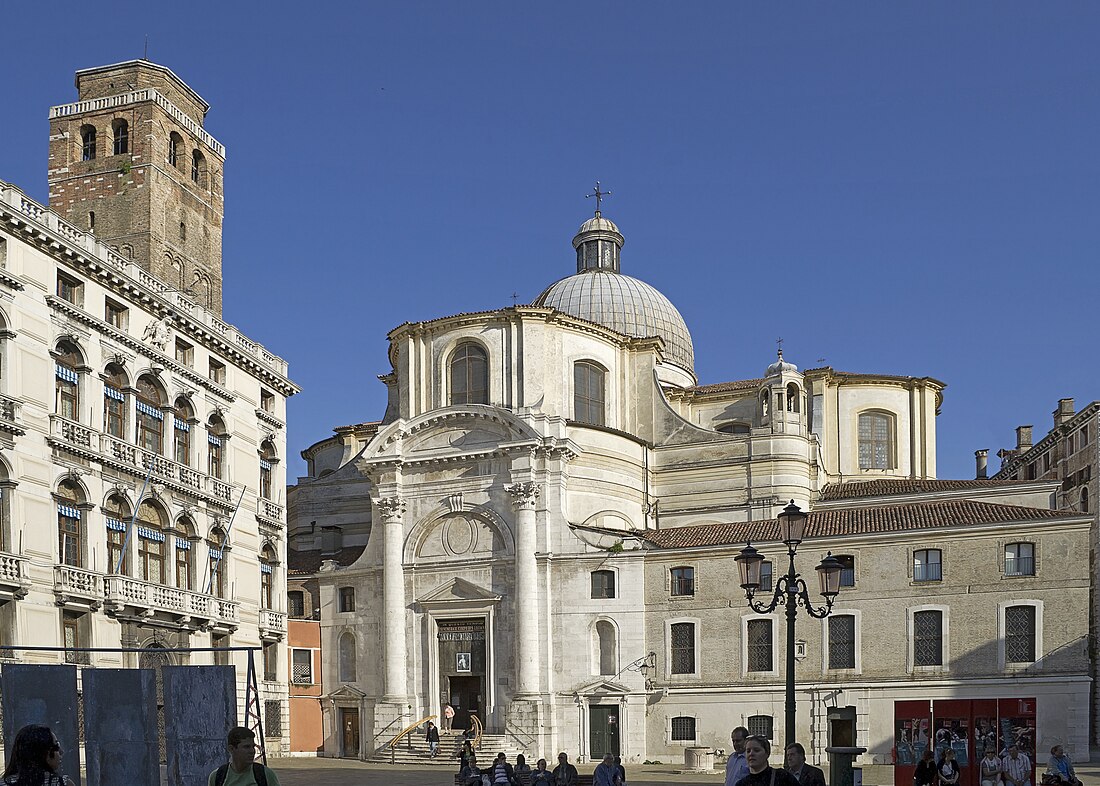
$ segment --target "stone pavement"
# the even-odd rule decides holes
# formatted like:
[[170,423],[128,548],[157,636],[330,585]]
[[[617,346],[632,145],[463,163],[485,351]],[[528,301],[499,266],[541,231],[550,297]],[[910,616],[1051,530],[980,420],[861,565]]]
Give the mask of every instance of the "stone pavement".
[[[278,772],[282,786],[415,786],[453,786],[454,769],[447,768],[379,765],[351,760],[324,758],[282,758],[270,760],[269,765]],[[669,784],[722,783],[722,775],[678,775],[672,766],[650,766],[634,765],[627,768],[629,786],[665,786]],[[1100,750],[1093,750],[1092,763],[1081,764],[1076,768],[1084,786],[1100,786]],[[580,765],[579,769],[590,771],[594,764]]]

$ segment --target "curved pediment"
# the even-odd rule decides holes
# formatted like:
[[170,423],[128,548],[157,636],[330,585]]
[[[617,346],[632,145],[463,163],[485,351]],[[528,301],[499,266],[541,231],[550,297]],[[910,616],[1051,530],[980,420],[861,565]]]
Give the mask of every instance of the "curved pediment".
[[474,458],[527,444],[534,446],[542,445],[543,438],[528,425],[514,417],[510,412],[486,405],[465,405],[439,409],[409,421],[396,421],[381,432],[362,453],[362,461],[397,459],[408,462],[446,460],[465,457]]
[[513,542],[509,532],[502,522],[492,520],[486,512],[478,513],[467,510],[447,513],[427,521],[415,527],[406,542],[405,562],[434,562],[454,560],[486,559],[514,554]]

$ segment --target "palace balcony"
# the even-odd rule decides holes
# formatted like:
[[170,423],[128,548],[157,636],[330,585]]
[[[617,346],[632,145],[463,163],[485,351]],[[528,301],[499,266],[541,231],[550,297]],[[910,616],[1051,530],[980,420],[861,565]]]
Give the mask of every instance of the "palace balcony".
[[284,515],[285,507],[266,499],[260,498],[257,501],[257,515],[260,520],[273,525],[279,528],[283,527],[285,523]]
[[26,573],[27,558],[21,556],[0,552],[0,598],[9,599],[21,599],[27,595],[32,584]]
[[282,612],[269,609],[261,609],[259,612],[259,632],[262,639],[273,641],[277,641],[281,640],[285,637],[287,630],[287,614]]
[[116,574],[104,577],[106,588],[105,598],[107,612],[113,616],[144,618],[152,617],[158,613],[173,616],[180,624],[203,629],[210,628],[235,630],[239,625],[239,603],[196,592]]
[[21,404],[19,400],[6,396],[0,395],[0,429],[14,435],[19,436],[25,433],[22,421],[20,409]]
[[62,564],[54,566],[54,583],[55,601],[58,606],[77,606],[95,610],[101,606],[104,600],[104,576],[100,573],[74,566]]

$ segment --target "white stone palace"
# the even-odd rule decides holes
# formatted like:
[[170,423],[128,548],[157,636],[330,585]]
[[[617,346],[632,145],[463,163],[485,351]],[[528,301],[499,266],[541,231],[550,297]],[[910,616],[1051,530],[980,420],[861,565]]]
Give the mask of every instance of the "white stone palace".
[[[656,289],[619,271],[624,235],[598,212],[574,236],[577,272],[552,284],[531,304],[404,324],[390,332],[389,404],[381,421],[347,426],[303,452],[310,472],[288,493],[291,568],[301,563],[320,596],[297,605],[321,610],[326,753],[369,757],[402,726],[452,703],[463,727],[472,713],[534,759],[562,750],[589,762],[609,750],[631,760],[679,758],[687,745],[726,748],[735,724],[783,740],[784,623],[780,614],[758,615],[748,610],[733,558],[749,538],[767,557],[768,584],[787,568],[774,516],[790,500],[812,511],[798,563],[819,603],[813,569],[829,550],[843,562],[842,590],[827,621],[800,616],[797,634],[798,738],[820,763],[827,745],[859,744],[884,783],[952,712],[954,728],[991,724],[1032,747],[1063,741],[1078,759],[1088,757],[1088,562],[1067,557],[1088,552],[1089,517],[1052,509],[1054,481],[935,480],[935,422],[945,385],[934,378],[841,372],[827,367],[802,372],[781,356],[757,379],[699,386],[694,375],[692,339],[680,312]],[[900,715],[920,716],[921,701],[930,719],[920,734],[902,729]]]

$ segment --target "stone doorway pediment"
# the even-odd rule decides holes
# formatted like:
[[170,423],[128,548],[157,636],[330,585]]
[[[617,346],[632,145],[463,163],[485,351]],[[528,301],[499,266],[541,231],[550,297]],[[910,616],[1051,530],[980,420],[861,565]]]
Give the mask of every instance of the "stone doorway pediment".
[[585,684],[578,687],[575,692],[579,696],[588,697],[611,696],[625,696],[633,692],[631,688],[620,683],[605,679],[600,679]]
[[355,687],[350,685],[344,685],[321,698],[332,701],[359,701],[366,698],[367,694]]
[[501,599],[501,595],[493,593],[466,580],[456,577],[423,595],[417,599],[417,603],[424,608],[430,610],[439,610],[454,607],[484,606],[490,604],[497,604]]

